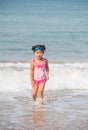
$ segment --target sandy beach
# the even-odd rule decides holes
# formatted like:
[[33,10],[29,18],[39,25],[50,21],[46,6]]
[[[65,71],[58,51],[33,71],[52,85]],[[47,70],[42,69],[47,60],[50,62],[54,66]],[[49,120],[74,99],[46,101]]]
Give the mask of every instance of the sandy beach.
[[51,92],[45,91],[44,95],[45,95],[44,101],[44,105],[41,106],[41,107],[36,104],[38,103],[34,103],[31,97],[25,95],[21,95],[18,93],[4,93],[0,92],[0,130],[88,130],[88,91],[84,90],[61,90],[57,91],[49,91]]

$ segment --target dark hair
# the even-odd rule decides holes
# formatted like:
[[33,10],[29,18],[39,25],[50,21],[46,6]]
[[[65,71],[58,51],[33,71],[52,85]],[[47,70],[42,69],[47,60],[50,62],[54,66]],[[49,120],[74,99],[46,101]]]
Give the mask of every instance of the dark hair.
[[44,52],[46,49],[45,45],[34,45],[36,46],[32,46],[32,49],[34,52],[39,49],[40,50]]

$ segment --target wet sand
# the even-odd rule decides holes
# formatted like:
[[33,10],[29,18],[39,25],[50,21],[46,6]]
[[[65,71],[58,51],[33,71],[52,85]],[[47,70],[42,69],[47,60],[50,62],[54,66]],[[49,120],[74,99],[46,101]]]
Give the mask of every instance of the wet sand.
[[44,95],[44,105],[41,106],[41,107],[36,104],[38,103],[34,103],[31,97],[31,96],[22,95],[17,93],[12,93],[10,92],[6,93],[0,92],[0,130],[88,130],[88,90],[60,90],[56,91],[45,91]]

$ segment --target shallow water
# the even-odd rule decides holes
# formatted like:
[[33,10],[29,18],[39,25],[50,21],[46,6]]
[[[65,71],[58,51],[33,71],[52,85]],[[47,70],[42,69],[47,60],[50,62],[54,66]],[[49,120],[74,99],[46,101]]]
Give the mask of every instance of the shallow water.
[[4,92],[0,92],[0,130],[87,130],[88,128],[88,90],[66,90],[68,89],[64,90],[45,91],[44,96],[44,105],[40,106],[39,107],[37,103],[34,103],[29,92],[29,95],[23,95],[19,92],[15,93],[9,92],[8,93]]

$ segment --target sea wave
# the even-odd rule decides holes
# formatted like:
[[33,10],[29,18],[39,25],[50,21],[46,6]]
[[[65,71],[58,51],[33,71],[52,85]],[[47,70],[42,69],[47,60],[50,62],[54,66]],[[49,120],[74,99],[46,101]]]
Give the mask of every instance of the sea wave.
[[[64,63],[49,63],[50,72],[49,77],[49,79],[46,84],[45,90],[69,89],[88,89],[88,62],[84,62],[80,63],[75,62],[73,63],[68,62]],[[0,65],[0,91],[8,92],[9,91],[18,92],[16,91],[27,92],[29,90],[31,90],[31,86],[29,73],[30,69],[30,62],[1,62]]]

